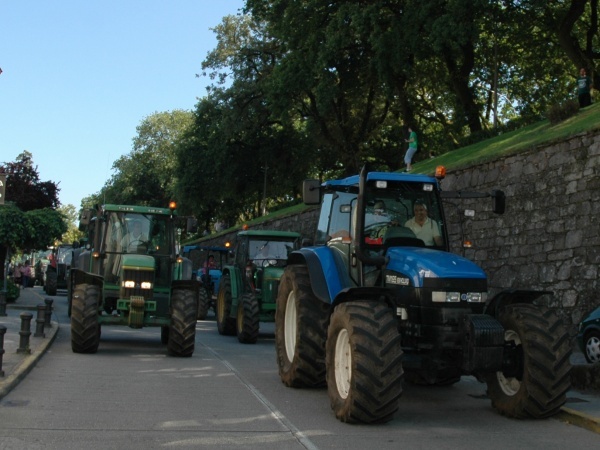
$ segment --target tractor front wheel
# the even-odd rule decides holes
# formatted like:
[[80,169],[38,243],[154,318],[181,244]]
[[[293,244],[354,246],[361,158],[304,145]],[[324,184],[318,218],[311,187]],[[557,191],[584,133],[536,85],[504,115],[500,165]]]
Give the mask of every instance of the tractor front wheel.
[[229,275],[223,275],[216,302],[216,317],[218,332],[222,335],[235,335],[236,331],[236,326],[235,319],[231,318],[230,315],[232,303],[231,284],[231,280]]
[[202,285],[198,290],[198,311],[197,320],[205,320],[207,316],[209,307],[209,300],[207,291]]
[[510,365],[495,373],[487,375],[488,394],[494,407],[504,416],[519,418],[544,418],[554,415],[566,401],[566,394],[570,387],[570,358],[571,352],[568,333],[561,319],[548,309],[528,304],[516,304],[507,306],[499,312],[497,319],[505,329],[506,354],[505,359],[511,361]]
[[306,266],[292,265],[286,268],[280,280],[280,285],[276,302],[275,325],[275,344],[280,377],[285,385],[291,387],[316,387],[325,385],[325,345],[329,315],[329,305],[321,301],[313,294]]
[[180,289],[174,289],[171,298],[171,322],[169,326],[167,348],[169,354],[173,356],[186,357],[192,356],[195,347],[195,343],[197,308],[197,303],[194,290]]
[[100,335],[100,325],[98,321],[98,307],[100,299],[100,289],[97,285],[83,284],[75,286],[73,293],[71,312],[71,341],[72,351],[76,353],[96,353],[99,345]]
[[259,306],[256,298],[250,294],[245,294],[242,298],[242,302],[238,305],[236,326],[237,330],[237,336],[240,343],[253,344],[257,341],[259,333]]
[[47,294],[51,296],[55,296],[57,293],[57,273],[53,271],[49,271],[46,275],[46,283],[45,290]]
[[326,367],[328,392],[332,408],[337,418],[343,422],[356,423],[383,423],[391,420],[398,407],[398,402],[402,392],[402,360],[401,340],[393,313],[385,303],[365,301],[343,303],[336,307],[332,315],[328,331],[326,350]]

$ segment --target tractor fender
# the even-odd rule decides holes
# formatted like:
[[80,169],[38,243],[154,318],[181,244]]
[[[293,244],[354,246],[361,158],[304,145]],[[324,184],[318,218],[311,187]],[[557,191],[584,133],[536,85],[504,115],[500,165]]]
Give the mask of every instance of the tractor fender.
[[197,291],[197,284],[195,280],[173,280],[171,286],[172,289],[176,289],[191,290],[195,292]]
[[77,268],[73,268],[70,270],[70,274],[74,287],[75,285],[86,284],[95,285],[102,289],[104,281],[102,276],[96,275]]
[[497,318],[497,316],[499,311],[505,306],[518,303],[532,304],[537,299],[545,295],[553,295],[553,291],[522,290],[524,289],[508,289],[500,292],[489,300],[485,308],[485,313]]
[[293,252],[288,257],[288,265],[298,264],[305,265],[308,269],[310,282],[313,293],[318,299],[327,304],[332,304],[335,298],[343,291],[352,287],[351,281],[348,274],[348,270],[339,251],[329,247],[321,246],[319,247],[306,247]]

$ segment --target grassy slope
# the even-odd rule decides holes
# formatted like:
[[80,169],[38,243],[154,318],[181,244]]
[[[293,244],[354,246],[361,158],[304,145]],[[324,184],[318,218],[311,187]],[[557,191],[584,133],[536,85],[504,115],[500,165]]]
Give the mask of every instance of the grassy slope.
[[583,132],[600,129],[600,102],[580,111],[576,116],[552,126],[547,120],[462,148],[449,152],[438,157],[418,162],[413,165],[413,173],[433,174],[436,166],[441,165],[445,166],[447,170],[463,168],[469,166],[520,152],[540,145],[558,141]]

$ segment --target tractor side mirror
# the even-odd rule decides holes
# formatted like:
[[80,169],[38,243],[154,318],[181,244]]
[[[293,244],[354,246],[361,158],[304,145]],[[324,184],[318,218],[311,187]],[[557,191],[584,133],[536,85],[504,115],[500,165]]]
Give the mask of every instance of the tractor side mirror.
[[316,205],[320,204],[320,185],[319,180],[304,180],[303,185],[303,202],[307,205]]

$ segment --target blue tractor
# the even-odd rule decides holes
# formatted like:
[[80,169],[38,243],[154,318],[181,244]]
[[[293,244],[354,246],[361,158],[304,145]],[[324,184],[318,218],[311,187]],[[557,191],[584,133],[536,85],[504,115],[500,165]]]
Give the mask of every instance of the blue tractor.
[[218,293],[222,272],[222,268],[227,264],[230,251],[229,247],[223,246],[187,245],[183,247],[183,256],[192,261],[192,277],[198,284],[198,320],[205,320],[211,307],[214,311],[215,300]]
[[343,422],[379,423],[391,420],[398,408],[404,382],[433,385],[448,385],[458,382],[463,375],[471,375],[486,383],[492,404],[503,415],[518,418],[545,418],[558,412],[570,387],[570,344],[566,328],[560,318],[539,301],[549,292],[511,289],[503,291],[491,298],[485,272],[468,259],[450,252],[447,226],[441,202],[449,198],[493,198],[493,213],[504,213],[505,197],[502,191],[483,193],[441,190],[442,169],[437,177],[412,174],[369,172],[365,167],[358,176],[321,183],[316,180],[305,180],[303,194],[305,204],[320,204],[320,213],[314,242],[290,254],[279,286],[276,310],[276,349],[280,378],[289,387],[311,387],[327,385],[331,406],[337,418]]

